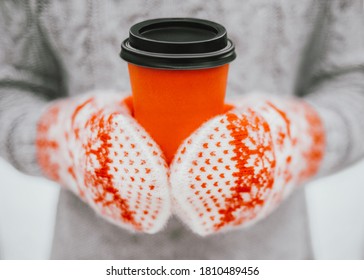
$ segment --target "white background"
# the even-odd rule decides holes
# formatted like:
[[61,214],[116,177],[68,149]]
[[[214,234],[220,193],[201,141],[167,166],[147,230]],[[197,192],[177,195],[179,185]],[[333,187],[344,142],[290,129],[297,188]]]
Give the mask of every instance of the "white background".
[[[0,159],[0,258],[7,259],[47,259],[50,253],[59,187],[55,184],[43,179],[34,178],[20,174]],[[364,161],[352,167],[338,174],[315,182],[307,187],[308,207],[310,216],[312,236],[314,245],[315,257],[319,259],[364,259]]]

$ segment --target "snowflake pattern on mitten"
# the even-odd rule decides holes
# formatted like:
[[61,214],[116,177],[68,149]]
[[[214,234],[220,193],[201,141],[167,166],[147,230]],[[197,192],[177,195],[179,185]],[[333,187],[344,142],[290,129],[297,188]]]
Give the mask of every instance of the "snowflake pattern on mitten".
[[92,93],[88,96],[58,101],[51,105],[44,114],[38,126],[37,148],[38,152],[38,162],[47,176],[67,187],[85,201],[99,214],[106,219],[115,224],[132,231],[152,233],[159,231],[166,223],[170,214],[170,201],[167,165],[158,146],[145,131],[131,116],[129,110],[120,94]]
[[236,108],[205,123],[181,145],[171,166],[171,192],[175,214],[196,233],[204,236],[210,234],[248,226],[267,216],[271,212],[298,186],[316,174],[319,168],[324,149],[324,130],[321,122],[316,112],[308,105],[301,101],[291,100],[284,101],[272,99],[247,100],[240,104],[235,104]]
[[107,97],[93,96],[55,102],[45,113],[39,124],[37,145],[39,164],[48,177],[66,186],[79,196],[104,218],[124,228],[134,231],[154,233],[162,229],[173,211],[195,233],[203,236],[252,225],[272,212],[294,189],[314,176],[319,169],[325,148],[324,129],[321,121],[314,109],[302,101],[267,98],[246,98],[235,101],[229,111],[208,121],[183,142],[179,148],[169,169],[160,149],[147,133],[133,118],[126,101],[115,94]]

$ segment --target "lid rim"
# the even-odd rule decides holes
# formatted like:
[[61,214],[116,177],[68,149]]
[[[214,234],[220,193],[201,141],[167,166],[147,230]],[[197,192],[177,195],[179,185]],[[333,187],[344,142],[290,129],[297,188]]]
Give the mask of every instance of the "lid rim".
[[150,52],[142,50],[137,49],[131,46],[128,38],[122,42],[122,51],[126,51],[138,55],[142,55],[148,57],[156,57],[176,59],[189,58],[189,57],[193,58],[204,57],[211,57],[230,52],[235,50],[235,46],[234,45],[230,39],[228,39],[228,43],[225,48],[222,49],[217,51],[201,53],[166,53]]
[[231,52],[223,54],[213,60],[208,57],[195,58],[193,57],[172,60],[168,58],[164,57],[151,57],[136,55],[132,53],[120,53],[122,58],[129,63],[144,67],[160,69],[172,69],[189,70],[211,68],[221,66],[229,63],[236,58],[236,54],[233,50]]
[[[198,69],[216,67],[231,62],[236,58],[235,47],[232,41],[228,39],[226,30],[222,25],[208,20],[192,18],[164,18],[160,19],[153,19],[137,23],[130,28],[129,33],[129,37],[122,42],[121,47],[120,57],[130,63],[141,66],[153,68],[168,69]],[[202,40],[180,41],[181,39],[168,41],[155,39],[143,36],[139,31],[143,28],[148,31],[153,31],[152,26],[149,30],[146,28],[160,23],[164,23],[154,28],[159,29],[163,29],[163,24],[167,27],[169,22],[173,28],[173,23],[178,23],[178,27],[183,28],[183,24],[188,23],[193,23],[188,28],[193,28],[193,24],[197,23],[203,27],[200,28],[196,27],[196,30],[208,30],[210,28],[216,30],[216,36]]]

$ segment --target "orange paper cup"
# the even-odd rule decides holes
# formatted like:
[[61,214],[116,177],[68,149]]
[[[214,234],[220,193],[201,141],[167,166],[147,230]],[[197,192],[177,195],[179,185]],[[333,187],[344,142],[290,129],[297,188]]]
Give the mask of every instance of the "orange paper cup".
[[213,117],[223,112],[227,78],[228,72],[228,65],[208,69],[190,70],[171,70],[147,68],[129,64],[129,69],[133,98],[134,117],[147,131],[160,146],[165,155],[168,164],[172,159],[177,149],[184,139],[186,138],[204,122]]
[[179,18],[151,20],[136,24],[130,30],[130,37],[123,42],[121,57],[128,61],[128,65],[133,97],[133,112],[136,119],[160,146],[169,164],[171,162],[177,149],[184,140],[203,123],[209,119],[224,112],[224,102],[229,64],[235,57],[234,47],[231,41],[227,39],[226,30],[220,25],[206,20]]

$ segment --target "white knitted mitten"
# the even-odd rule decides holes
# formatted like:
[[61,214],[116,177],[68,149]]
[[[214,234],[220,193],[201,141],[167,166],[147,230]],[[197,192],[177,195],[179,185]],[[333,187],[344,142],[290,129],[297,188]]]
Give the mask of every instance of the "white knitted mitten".
[[204,236],[210,234],[251,225],[272,212],[295,188],[316,174],[323,156],[325,143],[323,126],[315,110],[307,104],[299,100],[270,99],[260,97],[237,100],[234,104],[235,108],[224,114],[216,117],[204,124],[181,145],[171,165],[171,192],[175,214],[196,233]]
[[85,96],[54,102],[44,113],[39,123],[37,143],[38,161],[42,169],[47,176],[67,187],[81,198],[103,217],[113,223],[129,230],[151,233],[157,232],[164,226],[170,215],[170,201],[167,165],[158,146],[145,131],[130,115],[129,109],[123,101],[125,97],[119,94],[100,92]]

